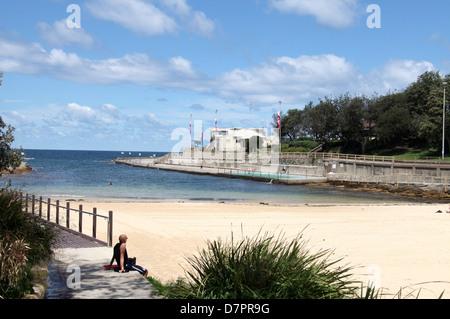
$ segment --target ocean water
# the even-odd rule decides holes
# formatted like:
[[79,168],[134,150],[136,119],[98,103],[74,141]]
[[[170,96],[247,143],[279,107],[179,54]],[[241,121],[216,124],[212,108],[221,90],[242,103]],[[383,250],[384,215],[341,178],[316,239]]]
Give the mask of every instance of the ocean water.
[[[112,159],[123,156],[129,156],[138,157],[139,152],[126,153],[122,155],[120,151],[29,150],[25,150],[25,161],[33,168],[32,172],[22,175],[3,175],[0,179],[1,186],[11,182],[11,187],[32,194],[46,198],[61,199],[116,201],[217,201],[230,202],[234,201],[297,204],[316,203],[324,203],[351,204],[408,202],[413,200],[391,195],[360,192],[330,187],[317,187],[301,185],[292,185],[270,184],[265,182],[199,175],[188,174],[159,170],[133,167],[115,164]],[[141,152],[141,156],[161,156],[166,153],[152,152]]]

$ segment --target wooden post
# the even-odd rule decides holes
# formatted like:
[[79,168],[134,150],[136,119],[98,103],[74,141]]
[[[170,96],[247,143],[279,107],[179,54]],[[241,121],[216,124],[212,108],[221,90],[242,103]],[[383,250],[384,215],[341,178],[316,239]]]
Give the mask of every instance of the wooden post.
[[109,216],[108,239],[108,246],[111,247],[112,247],[113,228],[113,211],[109,211]]
[[35,196],[33,193],[32,198],[32,213],[34,216],[35,212]]
[[444,191],[446,194],[447,190],[447,177],[445,177],[444,180]]
[[26,194],[25,203],[25,212],[28,213],[28,193]]
[[96,234],[97,220],[97,208],[94,207],[93,210],[93,228],[92,230],[93,238],[96,238]]
[[39,199],[39,217],[42,218],[42,195]]
[[56,200],[56,219],[55,221],[58,226],[59,224],[59,211],[60,205],[58,204],[60,204],[59,200]]
[[444,179],[444,193],[447,193],[447,176],[445,176]]
[[47,221],[50,221],[50,217],[51,205],[51,200],[52,199],[48,198],[47,207]]
[[70,202],[67,202],[66,205],[66,227],[69,228],[70,228]]
[[82,233],[82,218],[83,212],[82,214],[83,206],[81,205],[79,205],[79,232]]

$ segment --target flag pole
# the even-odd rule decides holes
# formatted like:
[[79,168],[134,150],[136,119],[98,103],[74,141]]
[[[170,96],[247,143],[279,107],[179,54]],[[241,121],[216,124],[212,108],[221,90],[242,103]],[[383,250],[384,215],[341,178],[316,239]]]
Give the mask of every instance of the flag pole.
[[217,112],[218,112],[216,109],[215,114],[216,112],[215,123],[215,127],[217,133]]

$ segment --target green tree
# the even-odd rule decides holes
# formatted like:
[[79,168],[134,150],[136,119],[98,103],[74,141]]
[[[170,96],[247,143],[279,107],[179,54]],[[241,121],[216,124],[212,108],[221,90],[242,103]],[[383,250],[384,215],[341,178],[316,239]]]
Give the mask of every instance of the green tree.
[[344,148],[347,148],[350,144],[354,147],[355,142],[358,142],[361,138],[363,132],[364,116],[364,104],[362,98],[358,97],[350,98],[348,94],[344,95],[339,96],[341,97],[335,99],[335,104],[336,102],[339,111],[338,114],[339,134],[344,143]]
[[[294,141],[299,138],[306,135],[304,124],[304,120],[305,112],[304,110],[294,109],[287,110],[287,114],[281,114],[281,136],[289,138],[290,141]],[[278,115],[273,113],[273,127],[278,127],[278,123],[277,121]]]
[[374,129],[374,133],[377,138],[380,145],[389,148],[391,148],[403,143],[411,138],[411,128],[413,124],[410,112],[408,107],[406,94],[402,92],[398,93],[390,93],[384,96],[378,98],[373,102],[376,106],[378,115],[376,125]]
[[308,131],[310,135],[321,142],[325,142],[331,139],[336,138],[338,131],[338,124],[337,120],[338,110],[335,104],[331,98],[325,97],[324,99],[319,101],[319,104],[309,110],[307,114],[308,127]]
[[14,140],[13,133],[15,129],[10,125],[5,124],[0,115],[0,171],[7,169],[14,169],[21,165],[23,158],[21,154],[23,150],[21,149],[15,149],[10,146]]
[[[6,125],[0,115],[0,171],[11,168],[11,169],[15,169],[22,163],[23,157],[21,154],[23,150],[15,149],[11,148],[11,144],[13,143],[14,139],[13,133],[15,128],[10,125]],[[0,85],[2,85],[2,81],[3,73],[0,73]]]
[[428,102],[430,93],[438,87],[442,87],[442,79],[438,71],[427,71],[418,77],[417,81],[416,81],[409,85],[405,92],[407,98],[407,102],[410,110],[412,114],[422,115],[427,113],[429,110],[429,106]]
[[[305,136],[311,137],[318,142],[326,142],[337,138],[343,143],[344,149],[353,151],[359,144],[363,154],[368,143],[376,147],[393,148],[397,146],[440,148],[442,144],[443,80],[447,81],[446,105],[449,105],[450,97],[450,74],[443,77],[436,71],[429,71],[422,74],[404,90],[382,96],[366,97],[352,97],[347,93],[335,99],[327,97],[320,99],[318,105],[311,102],[301,110],[295,109],[289,111],[281,117],[282,137],[287,137],[292,141]],[[450,150],[450,112],[446,109],[446,136],[447,144],[446,151]],[[276,115],[274,115],[274,122],[276,127]]]
[[[422,115],[419,130],[419,136],[424,139],[428,146],[442,150],[442,140],[443,112],[443,101],[444,91],[443,82],[439,87],[435,87],[434,89],[429,92],[428,97],[427,104],[426,102],[427,113]],[[449,113],[446,109],[446,132],[450,128],[449,125]],[[448,143],[448,134],[446,134],[447,145]],[[448,103],[446,100],[446,106]],[[448,150],[448,147],[445,148]]]
[[407,108],[403,106],[394,105],[389,108],[388,112],[381,113],[378,119],[376,127],[375,132],[379,139],[382,145],[392,148],[392,147],[396,146],[407,139],[409,135],[410,130],[411,118],[409,112]]
[[282,132],[284,132],[292,142],[303,135],[302,120],[303,112],[302,110],[294,109],[290,109],[292,110],[288,110],[287,114],[282,120],[282,124],[284,128],[284,131],[282,128]]

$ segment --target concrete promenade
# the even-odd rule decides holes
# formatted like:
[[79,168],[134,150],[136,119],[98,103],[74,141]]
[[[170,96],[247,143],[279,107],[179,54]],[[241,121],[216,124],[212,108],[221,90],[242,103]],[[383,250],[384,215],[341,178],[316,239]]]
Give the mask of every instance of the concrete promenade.
[[147,168],[168,170],[194,174],[205,174],[220,177],[249,179],[276,183],[291,184],[301,184],[330,182],[355,183],[361,182],[398,188],[399,186],[414,187],[420,189],[435,191],[447,194],[450,187],[450,163],[438,161],[418,160],[396,160],[392,157],[326,153],[280,153],[279,165],[270,165],[250,164],[249,161],[241,163],[236,162],[226,163],[221,162],[201,167],[201,163],[208,163],[208,157],[205,161],[180,155],[173,157],[165,156],[161,158],[119,158],[114,160],[114,163]]
[[54,254],[54,260],[50,263],[48,268],[49,274],[47,282],[46,299],[162,299],[155,294],[154,288],[149,281],[137,272],[133,271],[121,274],[112,270],[104,270],[103,265],[109,265],[112,255],[112,248],[102,245],[95,241],[90,240],[72,233],[61,230],[58,236],[57,242],[53,248]]
[[196,165],[159,163],[153,163],[143,162],[139,159],[114,159],[115,164],[120,164],[151,169],[156,169],[202,175],[209,175],[218,177],[235,178],[256,180],[263,181],[273,181],[274,183],[295,184],[299,184],[323,182],[326,182],[326,177],[314,176],[303,176],[296,174],[274,173],[248,169],[221,167],[212,167]]

